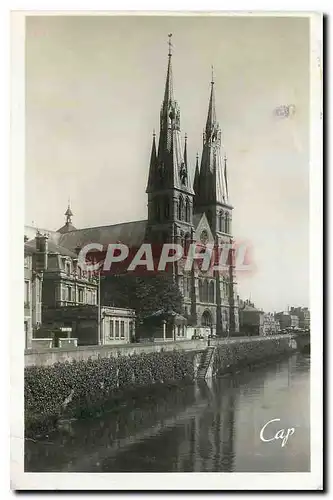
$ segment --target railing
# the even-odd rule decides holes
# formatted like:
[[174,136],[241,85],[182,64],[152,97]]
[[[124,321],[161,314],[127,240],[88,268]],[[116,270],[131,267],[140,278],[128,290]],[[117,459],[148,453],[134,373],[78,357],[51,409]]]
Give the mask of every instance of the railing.
[[41,349],[49,349],[53,347],[53,342],[51,338],[36,338],[31,339],[31,345],[32,349],[38,350]]

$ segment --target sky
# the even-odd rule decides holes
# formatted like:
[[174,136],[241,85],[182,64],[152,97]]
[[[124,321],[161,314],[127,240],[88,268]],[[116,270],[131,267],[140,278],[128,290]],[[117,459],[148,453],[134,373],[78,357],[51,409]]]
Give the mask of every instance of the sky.
[[[212,65],[214,65],[217,116],[222,130],[222,141],[227,152],[230,200],[233,206],[233,232],[236,241],[248,241],[252,248],[255,271],[237,275],[240,298],[250,298],[257,306],[269,311],[283,310],[290,306],[309,306],[309,18],[286,17],[154,16],[28,16],[26,26],[26,133],[25,224],[56,231],[64,224],[64,214],[70,197],[74,226],[80,228],[144,219],[147,215],[146,187],[153,130],[159,130],[159,113],[163,95],[167,64],[168,32],[173,34],[173,69],[175,98],[180,106],[182,135],[188,135],[188,156],[193,170],[197,152],[201,155],[203,130],[207,115]],[[287,118],[277,118],[273,111],[281,105],[293,105],[294,112]]]

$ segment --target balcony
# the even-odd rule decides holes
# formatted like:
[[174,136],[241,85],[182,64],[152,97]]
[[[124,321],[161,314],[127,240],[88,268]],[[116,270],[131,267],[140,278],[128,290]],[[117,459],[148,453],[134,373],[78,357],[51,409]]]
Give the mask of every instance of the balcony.
[[65,307],[72,306],[76,306],[79,304],[75,301],[65,300],[59,300],[61,301],[56,301],[56,307]]
[[60,307],[81,306],[86,306],[97,307],[97,305],[96,303],[92,304],[84,302],[72,301],[64,300],[60,300],[62,301],[56,301],[56,307]]

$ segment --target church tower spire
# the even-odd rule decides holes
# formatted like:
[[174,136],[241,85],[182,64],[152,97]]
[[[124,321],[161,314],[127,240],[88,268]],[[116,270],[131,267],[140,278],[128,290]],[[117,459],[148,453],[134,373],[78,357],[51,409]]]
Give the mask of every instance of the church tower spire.
[[214,83],[215,85],[214,76],[214,70],[212,65],[212,67],[211,89],[209,103],[208,112],[205,131],[206,136],[209,137],[216,126],[217,125],[216,114],[215,100],[215,96]]
[[[195,212],[200,213],[205,213],[214,237],[216,245],[220,246],[227,243],[232,245],[233,241],[231,224],[233,207],[230,205],[227,178],[227,161],[221,139],[221,129],[217,119],[215,99],[215,79],[212,71],[210,94],[207,117],[203,140],[203,147],[200,172],[197,177],[195,192]],[[218,309],[217,310],[217,331],[219,335],[225,335],[228,329],[233,332],[239,332],[239,325],[236,289],[236,278],[234,264],[232,260],[225,273],[215,272]]]
[[163,98],[160,113],[160,127],[157,151],[154,138],[152,149],[147,187],[146,192],[148,196],[148,221],[147,230],[149,234],[159,232],[157,239],[161,240],[163,232],[163,241],[173,241],[177,238],[178,232],[186,232],[187,226],[180,230],[180,226],[192,224],[193,206],[193,198],[194,194],[189,175],[189,168],[187,156],[187,138],[183,151],[180,122],[180,108],[174,96],[172,63],[173,53],[172,36],[171,32],[168,36],[168,63]]
[[164,97],[162,106],[164,107],[163,111],[165,112],[165,117],[166,117],[168,109],[169,103],[170,103],[174,101],[173,90],[173,85],[172,62],[172,44],[171,40],[172,34],[169,34],[168,37],[169,38],[168,43],[169,47],[168,58],[168,63],[166,80],[165,87]]
[[64,215],[66,216],[66,224],[71,224],[72,222],[72,218],[73,214],[71,209],[70,206],[70,198],[68,201],[68,206],[66,211]]
[[[193,188],[194,189],[194,193],[197,194],[199,190],[199,177],[200,173],[199,166],[199,155],[197,152],[196,157],[196,161],[195,172]],[[193,200],[196,201],[196,198]]]
[[72,212],[70,204],[70,199],[68,199],[68,205],[67,209],[64,214],[66,218],[65,225],[60,228],[57,232],[62,233],[66,233],[71,231],[76,230],[76,229],[72,223],[73,212]]
[[153,132],[153,136],[150,161],[149,175],[148,177],[147,192],[151,189],[153,188],[157,174],[157,158],[156,147],[156,143],[155,136],[156,138],[155,129]]

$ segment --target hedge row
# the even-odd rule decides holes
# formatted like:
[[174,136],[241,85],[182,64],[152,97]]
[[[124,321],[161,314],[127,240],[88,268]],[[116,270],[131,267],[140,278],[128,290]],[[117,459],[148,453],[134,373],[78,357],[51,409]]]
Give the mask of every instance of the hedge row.
[[191,356],[181,351],[146,353],[92,360],[57,363],[51,366],[34,366],[25,368],[25,417],[26,427],[32,426],[39,422],[56,420],[64,415],[82,416],[89,411],[102,406],[124,391],[153,384],[187,380],[194,380],[194,370]]
[[275,339],[265,338],[263,339],[256,339],[252,341],[226,344],[218,346],[216,350],[213,365],[213,373],[215,374],[225,372],[230,368],[244,363],[249,364],[260,362],[291,350],[287,339]]

